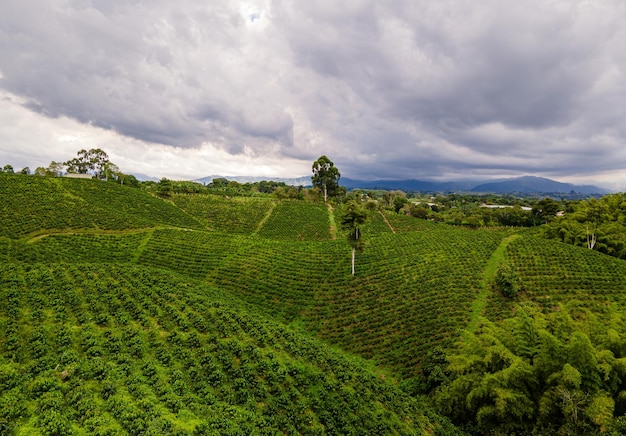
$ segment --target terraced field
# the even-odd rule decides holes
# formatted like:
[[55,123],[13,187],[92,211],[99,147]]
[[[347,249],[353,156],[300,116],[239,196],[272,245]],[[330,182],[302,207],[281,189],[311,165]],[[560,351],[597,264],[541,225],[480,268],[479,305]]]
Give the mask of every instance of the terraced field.
[[326,206],[318,203],[311,203],[299,201],[283,201],[276,206],[269,218],[259,230],[258,235],[265,238],[304,241],[314,241],[331,239],[329,214]]
[[479,293],[482,273],[489,256],[502,239],[504,233],[496,231],[467,232],[462,229],[444,226],[424,232],[387,233],[371,239],[365,251],[357,256],[357,277],[350,277],[350,249],[344,240],[305,243],[235,236],[212,232],[163,229],[127,235],[53,235],[28,243],[13,244],[10,257],[15,260],[46,263],[78,261],[120,263],[135,263],[164,268],[205,281],[252,304],[285,323],[296,323],[306,330],[351,352],[370,358],[407,376],[416,375],[421,358],[435,344],[450,346],[468,322],[472,304]]

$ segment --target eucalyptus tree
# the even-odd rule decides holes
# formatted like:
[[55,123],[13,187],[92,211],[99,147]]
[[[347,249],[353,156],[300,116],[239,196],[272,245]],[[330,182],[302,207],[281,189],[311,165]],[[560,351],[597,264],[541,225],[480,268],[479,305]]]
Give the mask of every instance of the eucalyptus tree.
[[97,178],[102,179],[107,178],[107,167],[111,166],[107,153],[99,148],[87,150],[82,149],[77,152],[77,157],[69,160],[64,163],[69,173],[87,174],[89,170],[94,171]]
[[313,173],[312,180],[313,186],[322,189],[324,196],[324,202],[327,202],[327,198],[329,194],[332,195],[338,190],[340,175],[339,171],[332,161],[324,155],[322,155],[313,163],[312,168]]

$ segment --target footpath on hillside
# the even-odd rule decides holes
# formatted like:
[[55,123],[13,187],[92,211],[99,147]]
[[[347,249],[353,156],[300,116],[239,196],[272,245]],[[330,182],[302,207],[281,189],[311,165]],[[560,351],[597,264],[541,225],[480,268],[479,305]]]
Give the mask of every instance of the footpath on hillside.
[[490,284],[494,281],[497,268],[500,263],[503,259],[508,245],[522,236],[518,234],[513,234],[503,239],[498,247],[496,248],[487,262],[481,282],[481,290],[480,292],[472,304],[472,311],[467,330],[471,332],[475,331],[478,322],[478,318],[483,315],[487,302],[487,298],[489,294]]
[[334,210],[331,204],[327,202],[327,205],[329,213],[329,218],[330,226],[329,230],[330,234],[332,240],[336,240],[337,237],[336,232],[336,224],[334,216]]
[[379,210],[379,212],[382,217],[394,235],[396,232],[396,231],[392,226],[390,222],[389,222],[387,218],[382,211]]

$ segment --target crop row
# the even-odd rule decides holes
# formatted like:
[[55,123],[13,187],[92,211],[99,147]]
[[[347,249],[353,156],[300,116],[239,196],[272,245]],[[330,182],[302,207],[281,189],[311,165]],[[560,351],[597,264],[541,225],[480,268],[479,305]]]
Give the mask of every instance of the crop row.
[[[612,303],[623,303],[623,294],[626,289],[626,263],[622,261],[585,248],[572,246],[555,241],[532,238],[520,238],[508,246],[505,260],[513,267],[520,291],[524,297],[535,301],[546,308],[553,308],[559,304],[579,299],[585,302],[589,309],[601,313]],[[488,310],[492,317],[497,318],[511,315],[509,306],[496,291],[492,297]]]
[[486,262],[504,234],[488,231],[470,231],[439,225],[436,231],[389,233],[368,239],[364,252],[356,254],[357,278],[350,277],[350,247],[344,240],[309,243],[242,237],[211,232],[164,229],[143,234],[119,236],[50,236],[31,244],[20,244],[12,257],[23,261],[56,262],[66,260],[125,262],[138,260],[140,264],[164,268],[189,276],[209,280],[215,287],[255,305],[267,313],[286,322],[301,322],[308,329],[348,350],[376,359],[411,375],[424,352],[435,342],[451,343],[459,330],[465,327],[472,302],[476,297]]
[[195,195],[175,195],[172,200],[176,205],[211,229],[226,233],[245,234],[251,234],[255,232],[260,223],[276,204],[276,200],[266,197],[235,197],[231,198],[213,195]]
[[227,290],[264,309],[269,313],[286,321],[301,320],[307,329],[347,349],[389,364],[396,369],[410,373],[415,371],[415,363],[432,343],[442,338],[450,343],[467,323],[471,305],[479,291],[480,282],[486,261],[499,242],[499,236],[493,232],[474,232],[469,239],[462,239],[463,233],[452,231],[448,233],[424,232],[383,236],[369,241],[363,253],[357,254],[357,278],[350,278],[350,248],[343,240],[303,245],[261,240],[239,251],[220,266],[219,273],[210,274],[210,279],[218,288]]
[[108,263],[131,262],[143,240],[150,236],[151,232],[140,232],[120,235],[96,234],[57,234],[49,235],[38,240],[26,242],[16,241],[10,253],[12,259],[24,262],[66,262],[70,261],[81,262],[104,262]]
[[209,272],[218,268],[222,261],[237,251],[241,241],[240,237],[218,233],[194,231],[168,230],[156,230],[142,251],[138,262],[153,266],[164,267],[197,278],[204,278]]
[[258,233],[260,237],[275,239],[306,241],[313,241],[326,240],[330,239],[330,222],[327,208],[324,204],[298,201],[283,201],[274,208],[271,214]]
[[33,232],[40,232],[45,229],[96,229],[119,230],[134,228],[152,227],[160,224],[189,228],[200,228],[200,223],[173,205],[151,196],[140,190],[94,180],[86,180],[40,177],[15,175],[10,177],[0,175],[0,197],[2,201],[0,207],[0,237],[18,238]]
[[424,420],[418,403],[378,378],[311,340],[228,302],[228,296],[155,269],[87,265],[21,266],[6,264],[0,267],[0,291],[3,303],[0,309],[0,380],[1,384],[0,404],[6,405],[0,417],[5,429],[18,430],[27,417],[43,434],[64,433],[73,426],[86,433],[112,432],[173,434],[218,432],[256,434],[295,433],[312,434],[414,432],[412,426]]

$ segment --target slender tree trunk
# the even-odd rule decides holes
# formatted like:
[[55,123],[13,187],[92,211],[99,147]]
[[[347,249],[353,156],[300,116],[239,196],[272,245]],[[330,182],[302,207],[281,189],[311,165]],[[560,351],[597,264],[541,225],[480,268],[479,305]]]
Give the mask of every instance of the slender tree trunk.
[[351,275],[354,276],[355,274],[355,249],[353,246],[352,251],[352,258]]
[[589,230],[589,226],[588,223],[586,227],[587,239],[587,247],[592,250],[593,250],[597,241],[597,235],[595,231],[590,234]]
[[324,201],[326,204],[327,200],[327,186],[325,182],[324,184]]

